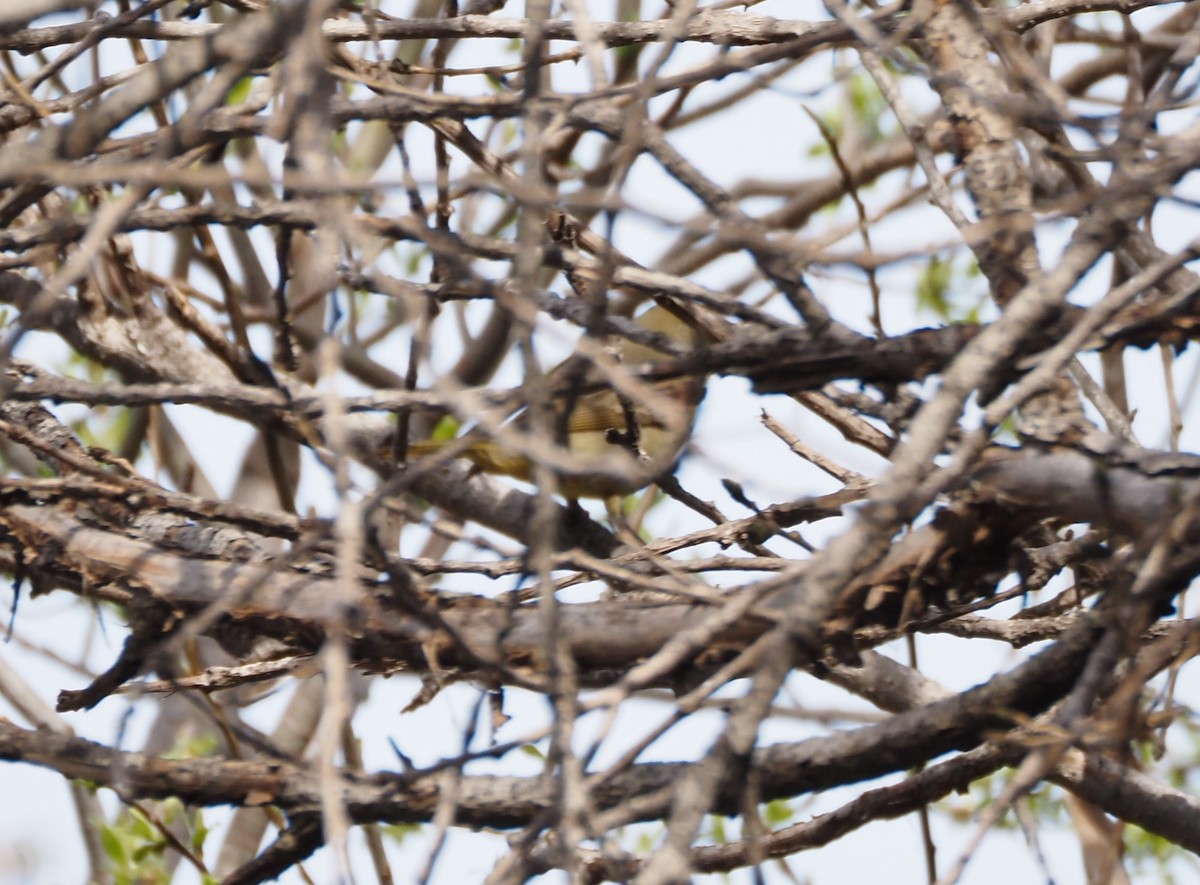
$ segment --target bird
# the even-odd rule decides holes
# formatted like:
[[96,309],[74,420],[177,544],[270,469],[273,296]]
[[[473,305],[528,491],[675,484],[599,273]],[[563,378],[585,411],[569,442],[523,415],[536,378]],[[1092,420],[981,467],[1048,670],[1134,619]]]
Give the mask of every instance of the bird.
[[[536,461],[553,462],[560,494],[570,499],[589,498],[610,499],[639,491],[672,468],[689,438],[698,406],[705,395],[705,377],[699,374],[652,381],[643,395],[618,393],[592,361],[577,355],[551,371],[553,447],[545,434],[534,433],[527,409],[499,428],[495,439],[459,437],[454,439],[410,442],[407,449],[410,465],[440,453],[465,458],[482,472],[531,481]],[[656,304],[632,320],[641,331],[660,334],[687,352],[710,340],[703,327],[681,308]],[[611,347],[618,362],[631,368],[673,360],[677,355],[614,335]]]

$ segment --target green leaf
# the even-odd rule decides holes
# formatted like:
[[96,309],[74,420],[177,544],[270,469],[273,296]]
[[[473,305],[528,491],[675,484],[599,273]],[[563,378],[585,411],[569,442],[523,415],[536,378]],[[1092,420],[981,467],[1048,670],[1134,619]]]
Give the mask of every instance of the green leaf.
[[953,262],[936,255],[931,255],[918,279],[916,293],[918,310],[928,310],[946,322],[951,320],[952,306],[949,295],[950,286],[953,276]]
[[131,856],[132,861],[137,865],[141,865],[150,859],[156,859],[161,857],[166,847],[165,841],[159,841],[157,842],[144,844],[134,849]]
[[454,415],[447,415],[442,417],[434,428],[430,436],[431,441],[448,441],[457,437],[461,427],[461,423]]
[[176,797],[169,797],[160,804],[160,813],[163,823],[168,825],[172,824],[175,820],[184,810],[184,806],[181,800]]
[[777,799],[769,802],[764,805],[761,812],[764,823],[771,827],[775,827],[790,822],[794,817],[794,811],[788,801],[783,799]]
[[253,78],[249,77],[243,77],[230,89],[226,96],[226,106],[232,106],[239,105],[247,100],[253,84]]
[[409,836],[419,833],[422,829],[422,825],[418,824],[392,824],[381,827],[382,834],[392,840],[398,845],[405,841]]
[[426,253],[424,249],[410,249],[405,264],[405,269],[410,276],[415,276],[419,270],[423,259]]
[[175,760],[187,759],[210,756],[217,752],[221,744],[219,737],[214,733],[204,733],[189,736],[181,740],[165,754],[164,758]]
[[144,840],[154,840],[157,836],[157,830],[145,815],[135,809],[131,809],[130,813],[129,832],[132,836]]
[[639,834],[635,841],[636,849],[636,853],[643,854],[650,852],[655,846],[657,839],[653,832],[646,831]]
[[191,847],[195,852],[200,853],[203,848],[209,832],[205,822],[201,811],[197,810],[194,816],[192,824]]
[[128,866],[129,860],[122,834],[111,825],[105,825],[100,828],[100,839],[102,850],[115,867],[122,868]]
[[523,744],[520,748],[521,752],[540,761],[545,761],[545,755],[535,744]]

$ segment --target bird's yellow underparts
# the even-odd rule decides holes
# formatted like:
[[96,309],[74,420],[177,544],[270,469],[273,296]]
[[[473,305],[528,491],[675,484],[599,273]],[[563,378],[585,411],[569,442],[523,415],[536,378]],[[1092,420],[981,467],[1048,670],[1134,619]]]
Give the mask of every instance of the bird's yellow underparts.
[[[467,443],[460,439],[412,442],[407,449],[411,461],[434,455],[451,446],[463,447],[460,454],[485,472],[532,481],[536,462],[548,465],[557,476],[560,493],[571,498],[607,498],[628,494],[644,487],[673,467],[690,435],[698,404],[704,396],[704,377],[683,377],[644,383],[625,378],[619,394],[611,383],[613,375],[591,364],[581,373],[577,360],[569,372],[562,365],[550,374],[556,394],[545,424],[552,424],[551,433],[537,432],[526,412],[494,430],[494,437]],[[704,333],[661,305],[655,305],[634,320],[638,328],[663,335],[685,348],[698,347]],[[670,360],[675,356],[623,338],[614,342],[615,358],[629,368]]]

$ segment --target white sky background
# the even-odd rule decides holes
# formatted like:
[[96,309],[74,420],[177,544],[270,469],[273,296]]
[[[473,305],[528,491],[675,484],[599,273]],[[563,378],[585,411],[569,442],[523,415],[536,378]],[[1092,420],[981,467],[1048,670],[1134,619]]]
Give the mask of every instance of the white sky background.
[[[681,467],[683,484],[734,516],[744,513],[719,487],[722,476],[742,482],[751,498],[772,502],[832,491],[834,482],[792,455],[758,423],[763,407],[808,443],[854,470],[877,476],[886,464],[861,449],[847,447],[833,430],[786,397],[753,398],[739,379],[714,379],[699,417],[695,453]],[[831,111],[841,93],[824,87],[830,76],[823,59],[803,66],[736,110],[671,136],[674,145],[722,185],[750,176],[786,179],[833,174],[829,158],[808,156],[819,135],[800,103],[820,113]],[[0,881],[68,884],[81,881],[85,869],[66,787],[58,775],[29,766],[0,764]],[[478,692],[467,686],[452,687],[415,714],[398,715],[418,687],[410,678],[374,682],[370,699],[355,718],[368,769],[396,769],[389,738],[420,765],[446,755],[446,741],[458,741]],[[886,873],[889,885],[920,885],[926,878],[915,816],[871,825],[825,848],[792,856],[787,863],[798,878],[818,883],[866,882]],[[624,213],[616,225],[617,247],[651,266],[674,237],[656,218],[683,224],[699,211],[694,199],[643,157],[623,194],[638,212]],[[99,671],[117,655],[125,633],[113,617],[106,618],[106,635],[85,637],[92,615],[61,594],[33,602],[23,597],[17,622],[18,637]],[[918,639],[922,669],[954,690],[964,689],[1017,662],[1018,654],[999,644],[924,636]],[[171,414],[190,438],[204,441],[193,450],[209,477],[222,492],[230,490],[249,433],[245,426],[194,408],[176,408]],[[970,885],[1046,881],[1047,875],[1019,836],[1010,830],[987,837],[962,881]],[[1127,360],[1139,439],[1150,448],[1163,446],[1168,421],[1162,403],[1162,364],[1157,352],[1130,351]],[[154,705],[110,697],[94,711],[65,717],[80,735],[108,743],[125,728],[124,749],[137,749],[153,717]],[[439,883],[479,882],[506,848],[501,837],[453,831],[433,879]],[[839,270],[813,274],[809,281],[837,318],[865,332],[870,299],[861,276]],[[896,222],[872,226],[872,244],[880,253],[954,241],[953,228],[932,208],[921,214],[921,225]],[[59,689],[80,687],[89,680],[14,641],[0,648],[0,656],[28,676],[51,706]],[[885,328],[892,332],[937,322],[933,316],[913,317],[915,263],[880,273]],[[722,721],[713,713],[692,717],[654,746],[644,759],[696,758],[706,750]],[[638,700],[623,707],[615,739],[597,759],[601,764],[669,713],[667,703]],[[1039,834],[1055,883],[1082,882],[1077,848],[1070,834],[1045,826]],[[506,741],[537,730],[549,720],[541,699],[509,690],[505,711],[514,717],[497,736]],[[810,677],[795,675],[780,703],[869,709]],[[299,504],[330,516],[337,508],[330,476],[308,461]],[[1200,228],[1181,210],[1164,206],[1156,220],[1156,235],[1167,249],[1178,247]],[[426,862],[428,832],[389,849],[395,875],[404,883]],[[769,0],[751,10],[757,15],[816,20],[827,18],[819,4],[805,0]],[[681,508],[665,507],[649,523],[655,535],[679,534],[703,526],[699,517]],[[970,831],[934,814],[939,865],[951,863]],[[696,275],[697,281],[719,290],[744,277],[750,264],[739,255]],[[803,721],[773,721],[763,731],[763,741],[793,740],[827,731]],[[862,790],[858,786],[796,801],[798,817],[836,807]],[[492,41],[495,58],[483,58],[474,44],[451,55],[452,67],[513,59],[504,41]],[[515,752],[500,763],[482,762],[467,771],[536,772],[539,764],[530,756]],[[553,83],[558,90],[587,89],[586,66],[556,65]],[[278,695],[246,713],[253,725],[270,728],[285,698]],[[675,71],[712,56],[713,47],[683,46],[666,69]],[[862,196],[879,206],[904,182],[894,174]],[[697,90],[688,105],[742,85],[745,78],[733,77]],[[1102,268],[1072,300],[1086,304],[1101,292],[1108,272]],[[1175,366],[1180,394],[1197,366],[1195,346]],[[805,233],[850,221],[846,205],[835,214],[817,214]],[[1069,231],[1038,232],[1049,265]],[[817,545],[842,527],[833,520],[800,530]],[[141,241],[138,260],[160,272],[169,266],[170,254],[150,254]],[[19,878],[11,864],[13,849],[32,858],[33,878]],[[316,882],[328,881],[331,870],[324,852],[306,865]],[[1181,699],[1193,702],[1197,687],[1190,667],[1180,680]],[[374,881],[363,852],[355,851],[355,870],[359,882]],[[1183,449],[1200,450],[1195,421],[1186,421]],[[416,163],[425,162],[418,126],[412,126],[410,150]],[[22,356],[36,359],[49,339],[30,337]],[[487,89],[464,77],[446,88],[478,93]],[[612,3],[588,4],[597,20],[612,17]],[[921,110],[935,99],[914,89],[906,97]],[[397,339],[395,368],[402,368],[408,343]],[[481,589],[467,580],[447,579],[448,589]],[[598,724],[592,717],[580,722],[581,743]],[[384,1],[383,10],[402,15],[410,4]],[[520,16],[524,4],[512,1],[500,15]],[[767,882],[787,881],[773,865],[766,866]],[[963,303],[975,303],[983,286],[977,279]],[[214,862],[222,833],[210,838],[208,860]],[[403,539],[404,552],[414,552],[421,539]],[[273,255],[268,234],[258,231],[266,255]],[[858,249],[857,237],[848,237],[836,247]],[[0,603],[6,610],[12,592],[0,587]],[[394,158],[380,174],[395,181]],[[498,385],[520,380],[515,367]],[[205,814],[211,826],[223,813],[213,809]],[[0,714],[21,719],[0,700]],[[791,316],[781,298],[771,308]],[[887,650],[906,661],[902,646]],[[77,63],[69,71],[87,76]],[[195,881],[187,871],[177,881]]]

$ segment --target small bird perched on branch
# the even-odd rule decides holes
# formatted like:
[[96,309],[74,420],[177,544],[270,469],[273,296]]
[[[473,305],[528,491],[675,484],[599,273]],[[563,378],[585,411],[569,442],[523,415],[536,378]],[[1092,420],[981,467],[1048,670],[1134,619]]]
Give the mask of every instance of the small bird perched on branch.
[[[705,393],[705,377],[689,376],[639,383],[631,378],[620,393],[596,364],[576,357],[552,370],[551,438],[535,432],[527,409],[493,431],[494,438],[472,440],[467,437],[409,443],[409,458],[424,458],[441,453],[466,458],[484,472],[531,480],[537,462],[547,463],[558,476],[560,493],[570,498],[607,498],[636,492],[672,468],[689,437],[698,405]],[[654,305],[632,321],[641,330],[662,335],[684,350],[697,347],[708,339],[701,326],[680,308]],[[629,370],[674,359],[674,354],[620,337],[613,339],[614,358]]]

